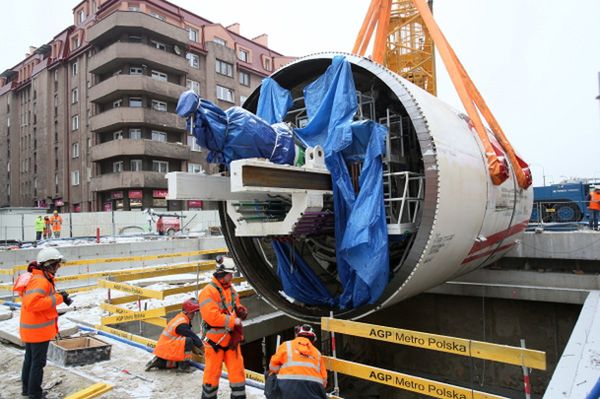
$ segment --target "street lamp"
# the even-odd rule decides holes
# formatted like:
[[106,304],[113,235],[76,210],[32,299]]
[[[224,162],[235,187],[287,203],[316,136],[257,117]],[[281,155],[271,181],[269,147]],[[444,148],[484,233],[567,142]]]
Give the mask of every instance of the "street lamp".
[[530,167],[535,166],[540,167],[542,169],[543,185],[544,186],[546,186],[546,178],[544,166],[538,163],[530,163],[529,165]]

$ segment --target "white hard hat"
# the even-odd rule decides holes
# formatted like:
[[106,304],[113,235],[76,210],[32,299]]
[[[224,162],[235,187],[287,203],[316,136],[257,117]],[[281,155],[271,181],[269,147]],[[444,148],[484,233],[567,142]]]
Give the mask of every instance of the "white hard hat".
[[51,247],[46,247],[48,248],[43,248],[37,255],[37,262],[41,265],[49,261],[64,261],[64,258],[62,254],[56,249]]
[[216,268],[214,274],[229,273],[233,273],[237,272],[235,265],[228,263],[230,262],[225,262],[223,263],[218,263],[216,264]]

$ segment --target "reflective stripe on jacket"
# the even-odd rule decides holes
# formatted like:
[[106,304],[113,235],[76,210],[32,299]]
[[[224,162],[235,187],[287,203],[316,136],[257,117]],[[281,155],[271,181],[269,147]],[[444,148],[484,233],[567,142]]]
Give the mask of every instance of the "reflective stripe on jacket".
[[326,387],[327,382],[327,372],[324,361],[321,356],[320,352],[313,346],[309,339],[302,337],[296,337],[294,340],[285,342],[279,346],[278,351],[271,357],[269,368],[271,373],[276,373],[278,380],[288,380],[316,382]]
[[43,232],[45,225],[43,218],[36,218],[35,221],[35,232]]
[[596,210],[600,210],[600,193],[593,191],[590,195],[589,209]]
[[162,359],[173,361],[182,361],[190,357],[185,355],[185,337],[178,334],[176,332],[177,327],[182,324],[190,324],[190,319],[182,312],[174,317],[167,325],[161,334],[154,350],[154,355]]
[[233,330],[236,316],[235,312],[235,308],[240,305],[239,297],[233,287],[224,289],[218,280],[213,276],[211,282],[203,288],[199,295],[199,304],[201,316],[205,325],[205,336],[213,342],[223,347],[227,347],[230,340],[230,336],[229,332]]
[[54,278],[51,283],[40,269],[33,269],[31,279],[24,290],[20,318],[20,332],[21,340],[26,343],[35,343],[49,341],[53,339],[58,332],[58,314],[56,309],[57,305],[63,303],[63,299],[62,295],[56,293],[53,282]]
[[54,216],[54,215],[49,218],[52,228],[53,231],[60,231],[63,220],[62,222],[62,217],[58,215]]

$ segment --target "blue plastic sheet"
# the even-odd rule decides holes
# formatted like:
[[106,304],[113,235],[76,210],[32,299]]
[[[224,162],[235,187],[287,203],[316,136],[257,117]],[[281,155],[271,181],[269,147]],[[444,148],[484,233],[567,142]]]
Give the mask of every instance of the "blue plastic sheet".
[[297,252],[289,244],[273,241],[273,246],[277,258],[278,266],[277,270],[284,292],[291,297],[305,304],[316,305],[326,305],[332,307],[336,305],[336,301],[313,270],[305,262]]
[[295,146],[292,131],[286,124],[280,123],[272,126],[252,113],[240,107],[232,107],[224,111],[208,100],[201,99],[191,90],[185,92],[180,96],[176,111],[181,116],[187,118],[193,115],[194,126],[192,131],[199,146],[210,150],[207,158],[208,162],[226,164],[238,159],[253,158],[265,158],[275,163],[282,164],[293,164],[295,156]]
[[[296,135],[310,147],[321,143],[324,147],[326,164],[332,176],[334,195],[336,258],[339,276],[345,287],[339,301],[340,308],[353,308],[369,303],[374,303],[381,295],[389,279],[389,259],[388,240],[383,197],[382,170],[382,156],[384,151],[385,127],[371,121],[351,123],[358,107],[350,63],[343,57],[335,57],[325,74],[305,88],[304,94],[309,122],[305,128],[295,130]],[[359,151],[367,143],[363,166],[359,179],[360,189],[357,197],[354,192],[344,156],[345,149],[353,162],[364,157]]]
[[292,105],[293,101],[291,94],[289,91],[281,87],[276,81],[269,77],[263,80],[261,84],[260,94],[257,109],[257,115],[268,123],[274,124],[283,121],[285,116]]

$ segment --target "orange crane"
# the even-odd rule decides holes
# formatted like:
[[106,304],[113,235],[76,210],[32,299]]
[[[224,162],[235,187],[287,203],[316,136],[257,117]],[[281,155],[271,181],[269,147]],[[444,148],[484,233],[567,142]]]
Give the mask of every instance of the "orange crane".
[[363,57],[375,32],[372,58],[434,95],[436,94],[434,51],[434,45],[438,50],[461,101],[473,126],[485,148],[488,168],[492,181],[496,185],[502,184],[509,176],[508,169],[502,153],[494,147],[488,136],[482,117],[508,157],[515,172],[518,184],[524,190],[532,184],[531,172],[528,165],[515,152],[500,126],[435,21],[430,8],[432,0],[428,3],[424,0],[372,0],[354,45],[353,52]]

